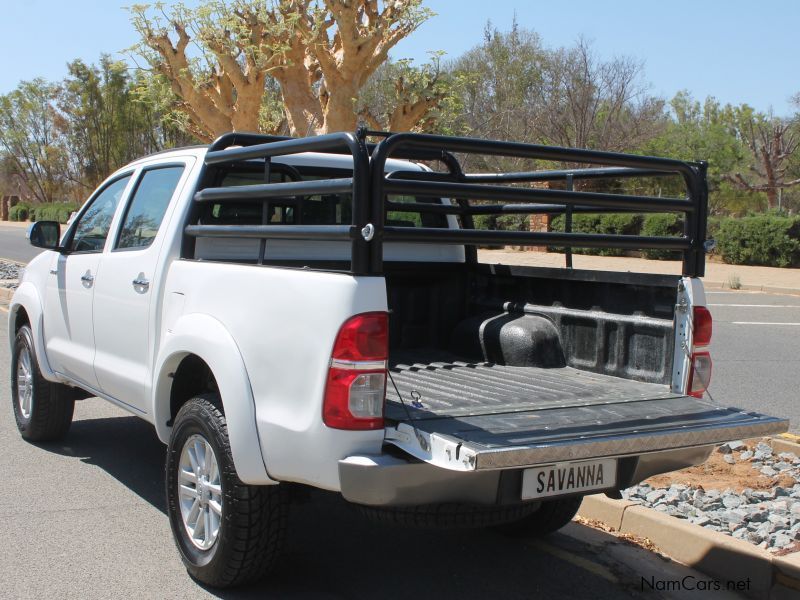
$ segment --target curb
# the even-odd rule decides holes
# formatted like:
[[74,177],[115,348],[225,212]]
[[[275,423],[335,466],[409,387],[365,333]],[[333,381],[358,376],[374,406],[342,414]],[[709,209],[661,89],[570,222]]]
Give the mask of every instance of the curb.
[[13,295],[16,290],[15,289],[0,287],[0,304],[8,304],[10,301]]
[[[739,289],[730,291],[758,291],[779,294],[800,296],[800,289],[794,288],[787,288],[772,286],[750,285],[742,284]],[[732,289],[724,282],[708,281],[703,277],[704,288],[709,289]]]
[[[602,494],[585,497],[578,512],[581,517],[602,522],[616,532],[647,539],[671,558],[714,578],[727,586],[729,581],[733,587],[745,576],[749,582],[748,590],[730,587],[752,598],[767,600],[779,600],[800,597],[800,552],[782,556],[776,556],[747,542],[693,524],[630,501],[611,499]],[[800,445],[793,440],[799,437],[789,435],[768,439],[776,452],[790,451],[800,455]]]
[[11,221],[7,220],[5,221],[0,221],[0,225],[13,227],[20,228],[26,228],[32,224],[32,221]]
[[749,581],[749,590],[740,590],[749,597],[764,600],[787,598],[797,598],[800,593],[800,553],[778,557],[747,542],[692,524],[686,521],[631,502],[610,499],[602,495],[592,495],[584,498],[578,513],[581,517],[602,522],[609,526],[613,531],[647,539],[671,558],[714,578],[726,585],[730,582],[735,586],[745,574]]

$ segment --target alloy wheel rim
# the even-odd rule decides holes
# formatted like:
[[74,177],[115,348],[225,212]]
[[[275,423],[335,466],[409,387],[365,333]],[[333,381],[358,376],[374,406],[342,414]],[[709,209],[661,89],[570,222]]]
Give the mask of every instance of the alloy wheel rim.
[[181,515],[184,527],[192,544],[197,548],[204,551],[210,549],[218,538],[222,516],[222,494],[219,467],[213,448],[202,435],[196,434],[189,437],[183,445],[178,466],[178,492]]
[[33,383],[32,364],[30,352],[28,348],[24,347],[19,354],[17,362],[17,401],[21,415],[26,419],[30,419],[32,411],[33,397]]

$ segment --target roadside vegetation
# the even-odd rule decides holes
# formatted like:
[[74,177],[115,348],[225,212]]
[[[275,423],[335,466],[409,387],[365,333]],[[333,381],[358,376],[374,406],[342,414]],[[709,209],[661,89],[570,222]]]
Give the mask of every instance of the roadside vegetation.
[[[231,129],[295,136],[354,129],[359,125],[394,131],[410,130],[664,156],[708,160],[710,237],[716,237],[719,256],[728,263],[800,266],[797,215],[800,209],[800,94],[795,98],[796,114],[778,115],[757,111],[746,104],[722,104],[714,98],[697,99],[685,90],[668,99],[652,94],[642,65],[635,57],[604,58],[584,39],[569,47],[552,47],[535,32],[516,26],[504,32],[487,23],[482,39],[461,56],[446,57],[434,52],[426,65],[390,58],[391,50],[433,15],[421,0],[400,0],[388,3],[371,0],[339,1],[206,0],[191,8],[181,4],[130,7],[130,21],[140,40],[121,62],[103,54],[94,65],[77,60],[67,63],[64,80],[30,79],[0,98],[0,196],[17,196],[23,201],[10,209],[9,219],[53,218],[62,221],[112,171],[137,157],[169,147],[206,142]],[[575,231],[652,235],[679,234],[683,225],[670,215],[575,215]],[[680,180],[611,182],[618,188],[660,196],[681,194]],[[505,216],[481,220],[479,226],[527,230],[527,217]],[[477,170],[535,168],[529,164],[495,164],[490,157],[466,167]],[[563,216],[551,222],[552,230],[564,230]],[[648,251],[647,258],[670,258],[668,253]]]

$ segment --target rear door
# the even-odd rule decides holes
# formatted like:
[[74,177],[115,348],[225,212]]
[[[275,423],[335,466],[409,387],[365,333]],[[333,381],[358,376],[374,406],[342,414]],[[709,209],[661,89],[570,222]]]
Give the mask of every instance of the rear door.
[[90,387],[95,389],[99,386],[94,370],[94,328],[92,316],[95,290],[102,253],[105,247],[117,207],[125,196],[132,178],[132,173],[126,173],[105,184],[87,204],[67,233],[63,243],[70,251],[55,256],[51,265],[45,293],[44,327],[45,349],[48,361],[54,370]]
[[124,209],[109,251],[104,254],[96,286],[93,314],[96,352],[94,366],[100,388],[104,393],[142,412],[146,412],[145,391],[152,363],[151,316],[156,308],[157,294],[166,224],[190,169],[185,159],[172,163],[142,168]]

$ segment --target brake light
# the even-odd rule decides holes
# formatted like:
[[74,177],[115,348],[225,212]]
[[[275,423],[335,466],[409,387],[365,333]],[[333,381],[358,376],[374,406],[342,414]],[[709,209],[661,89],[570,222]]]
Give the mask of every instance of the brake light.
[[[693,309],[693,343],[688,382],[688,394],[701,399],[710,384],[712,369],[712,361],[709,353],[706,348],[710,344],[712,336],[712,317],[710,311],[705,307],[696,305]],[[696,351],[699,347],[703,351]]]
[[323,404],[323,421],[328,427],[347,430],[373,430],[383,428],[388,351],[388,315],[382,311],[357,315],[347,320],[341,327],[334,344]]
[[706,307],[700,306],[693,307],[693,320],[694,324],[693,331],[693,342],[694,346],[707,346],[710,344],[712,335],[712,317],[710,312]]

